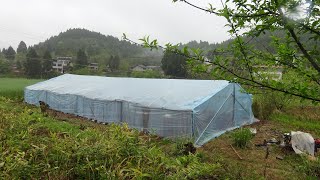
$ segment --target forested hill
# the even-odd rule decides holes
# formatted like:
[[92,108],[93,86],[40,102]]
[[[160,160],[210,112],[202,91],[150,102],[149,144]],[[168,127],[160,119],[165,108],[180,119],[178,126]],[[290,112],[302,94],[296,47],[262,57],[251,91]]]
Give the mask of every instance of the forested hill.
[[[247,44],[251,45],[257,49],[257,50],[266,51],[273,53],[275,52],[275,51],[272,44],[272,36],[278,37],[280,39],[284,39],[282,38],[286,36],[285,32],[281,31],[276,31],[271,34],[270,32],[261,33],[259,37],[253,39],[250,37],[243,37],[245,43],[246,42],[250,42]],[[183,44],[182,47],[187,46],[191,48],[199,48],[205,51],[206,52],[211,51],[217,48],[225,48],[232,43],[234,39],[229,39],[225,41],[220,43],[209,44],[208,42],[204,41],[196,42],[198,41],[192,41],[186,44]],[[313,47],[317,43],[319,47],[320,46],[320,42],[318,40],[318,42],[308,39],[311,37],[306,34],[302,34],[304,35],[300,35],[300,41],[304,43],[308,50],[308,47]]]
[[149,54],[157,52],[149,52],[141,47],[130,43],[126,41],[119,40],[118,38],[111,36],[106,36],[100,33],[91,31],[84,29],[80,29],[70,29],[57,35],[50,38],[45,41],[34,46],[41,55],[45,50],[49,50],[54,56],[76,56],[77,51],[80,49],[84,49],[89,57],[92,59],[103,59],[108,58],[112,55],[117,55],[123,58],[132,57],[151,56],[155,54]]
[[[84,29],[74,28],[76,29],[70,29],[65,32],[61,32],[59,35],[51,37],[47,40],[36,45],[35,46],[36,50],[42,55],[48,49],[52,54],[54,56],[70,56],[75,57],[79,49],[84,49],[92,61],[99,61],[107,59],[112,55],[117,55],[124,59],[137,61],[141,61],[145,64],[149,64],[160,63],[162,55],[162,51],[151,51],[148,49],[135,45],[112,36],[107,36],[100,33],[91,31]],[[205,41],[191,41],[186,44],[182,44],[181,47],[186,46],[193,48],[199,48],[205,51],[205,53],[216,49],[217,48],[226,48],[234,39],[230,39],[223,42],[211,44]],[[274,52],[271,42],[271,32],[267,32],[252,40],[248,37],[244,37],[245,42],[249,41],[257,49],[265,51],[267,47],[269,52]],[[273,33],[276,37],[283,38],[286,33],[279,31]],[[309,37],[305,35],[301,37],[302,41],[308,41]],[[313,46],[315,41],[310,41],[310,43],[305,43],[309,46]],[[152,62],[144,62],[147,60]]]

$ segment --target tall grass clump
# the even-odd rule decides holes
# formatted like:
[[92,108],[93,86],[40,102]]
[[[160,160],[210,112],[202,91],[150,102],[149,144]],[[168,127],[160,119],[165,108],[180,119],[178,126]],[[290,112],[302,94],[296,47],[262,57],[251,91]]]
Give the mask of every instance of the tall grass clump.
[[253,136],[250,130],[251,129],[245,128],[239,128],[241,129],[237,130],[231,134],[233,141],[234,145],[240,148],[244,148],[247,147],[247,146],[252,138],[253,138]]

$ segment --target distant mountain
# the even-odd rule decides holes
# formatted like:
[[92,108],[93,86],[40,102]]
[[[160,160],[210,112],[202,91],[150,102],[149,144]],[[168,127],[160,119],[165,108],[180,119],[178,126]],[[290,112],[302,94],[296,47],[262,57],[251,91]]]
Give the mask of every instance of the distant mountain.
[[102,34],[98,32],[88,31],[90,30],[75,28],[77,29],[70,29],[65,32],[61,32],[59,35],[51,37],[45,41],[38,44],[34,46],[39,53],[42,54],[48,49],[54,56],[69,56],[76,57],[76,54],[79,49],[85,50],[91,60],[94,61],[96,60],[101,61],[101,59],[108,59],[112,55],[118,55],[122,58],[141,57],[157,56],[160,52],[151,52],[141,47],[108,35],[108,36]]
[[[83,48],[89,57],[89,62],[97,62],[105,65],[111,55],[117,55],[129,65],[127,66],[133,66],[138,64],[149,65],[160,65],[162,56],[163,55],[162,50],[154,51],[156,50],[150,51],[149,49],[124,41],[112,36],[107,36],[98,32],[88,31],[90,30],[75,28],[77,29],[70,29],[55,36],[51,37],[45,41],[34,46],[39,54],[42,55],[47,49],[52,53],[53,57],[62,56],[71,56],[75,58],[78,50]],[[187,46],[191,48],[199,48],[205,51],[203,52],[209,56],[210,56],[210,52],[218,48],[224,48],[231,44],[234,39],[230,39],[220,43],[211,44],[205,41],[191,41],[187,44],[183,44],[179,47]],[[252,40],[248,37],[244,37],[245,42],[249,41],[251,45],[257,49],[265,51],[266,49],[273,54],[275,51],[272,46],[271,41],[271,32],[267,32]],[[303,35],[300,39],[310,47],[314,45],[315,41],[309,41],[309,37],[307,35]],[[272,34],[278,37],[284,37],[285,33],[282,31],[277,31]]]
[[[276,31],[272,33],[268,32],[262,33],[257,37],[253,39],[249,37],[244,37],[244,42],[248,42],[248,45],[252,45],[255,49],[263,51],[267,51],[275,54],[275,50],[272,44],[272,36],[279,37],[277,38],[283,39],[286,35],[284,31]],[[205,53],[211,53],[208,51],[212,51],[218,48],[226,48],[235,40],[233,39],[229,39],[225,41],[220,43],[210,44],[208,42],[204,41],[196,42],[198,41],[192,41],[186,44],[183,44],[182,47],[187,46],[191,48],[199,48],[205,51]],[[317,44],[320,46],[320,42],[319,41],[309,40],[310,36],[307,34],[300,34],[300,39],[305,45],[307,49]]]

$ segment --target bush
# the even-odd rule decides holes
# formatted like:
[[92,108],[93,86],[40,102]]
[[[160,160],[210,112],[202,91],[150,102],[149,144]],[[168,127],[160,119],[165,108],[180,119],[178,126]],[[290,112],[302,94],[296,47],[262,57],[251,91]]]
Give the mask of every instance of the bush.
[[275,110],[281,111],[285,109],[290,103],[291,99],[292,101],[291,97],[287,96],[286,97],[283,93],[267,91],[263,91],[262,90],[263,94],[259,94],[254,96],[254,99],[252,107],[253,109],[254,116],[258,118],[258,119],[265,120],[269,119],[269,118]]
[[244,148],[247,147],[248,144],[253,137],[252,133],[251,132],[248,128],[240,128],[240,129],[236,131],[232,134],[233,142],[234,140],[234,145],[240,148]]
[[176,139],[175,145],[173,153],[175,156],[188,155],[190,154],[188,153],[192,153],[188,147],[190,147],[187,145],[191,145],[193,148],[193,143],[191,142],[193,142],[191,138],[178,138],[180,139]]

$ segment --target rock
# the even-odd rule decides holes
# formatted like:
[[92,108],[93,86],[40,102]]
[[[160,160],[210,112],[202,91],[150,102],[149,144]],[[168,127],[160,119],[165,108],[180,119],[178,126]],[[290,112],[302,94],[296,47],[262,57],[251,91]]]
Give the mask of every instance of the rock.
[[255,128],[251,128],[249,129],[251,133],[252,134],[254,135],[257,134],[257,129]]
[[275,157],[277,158],[275,159],[282,160],[285,158],[279,155]]

